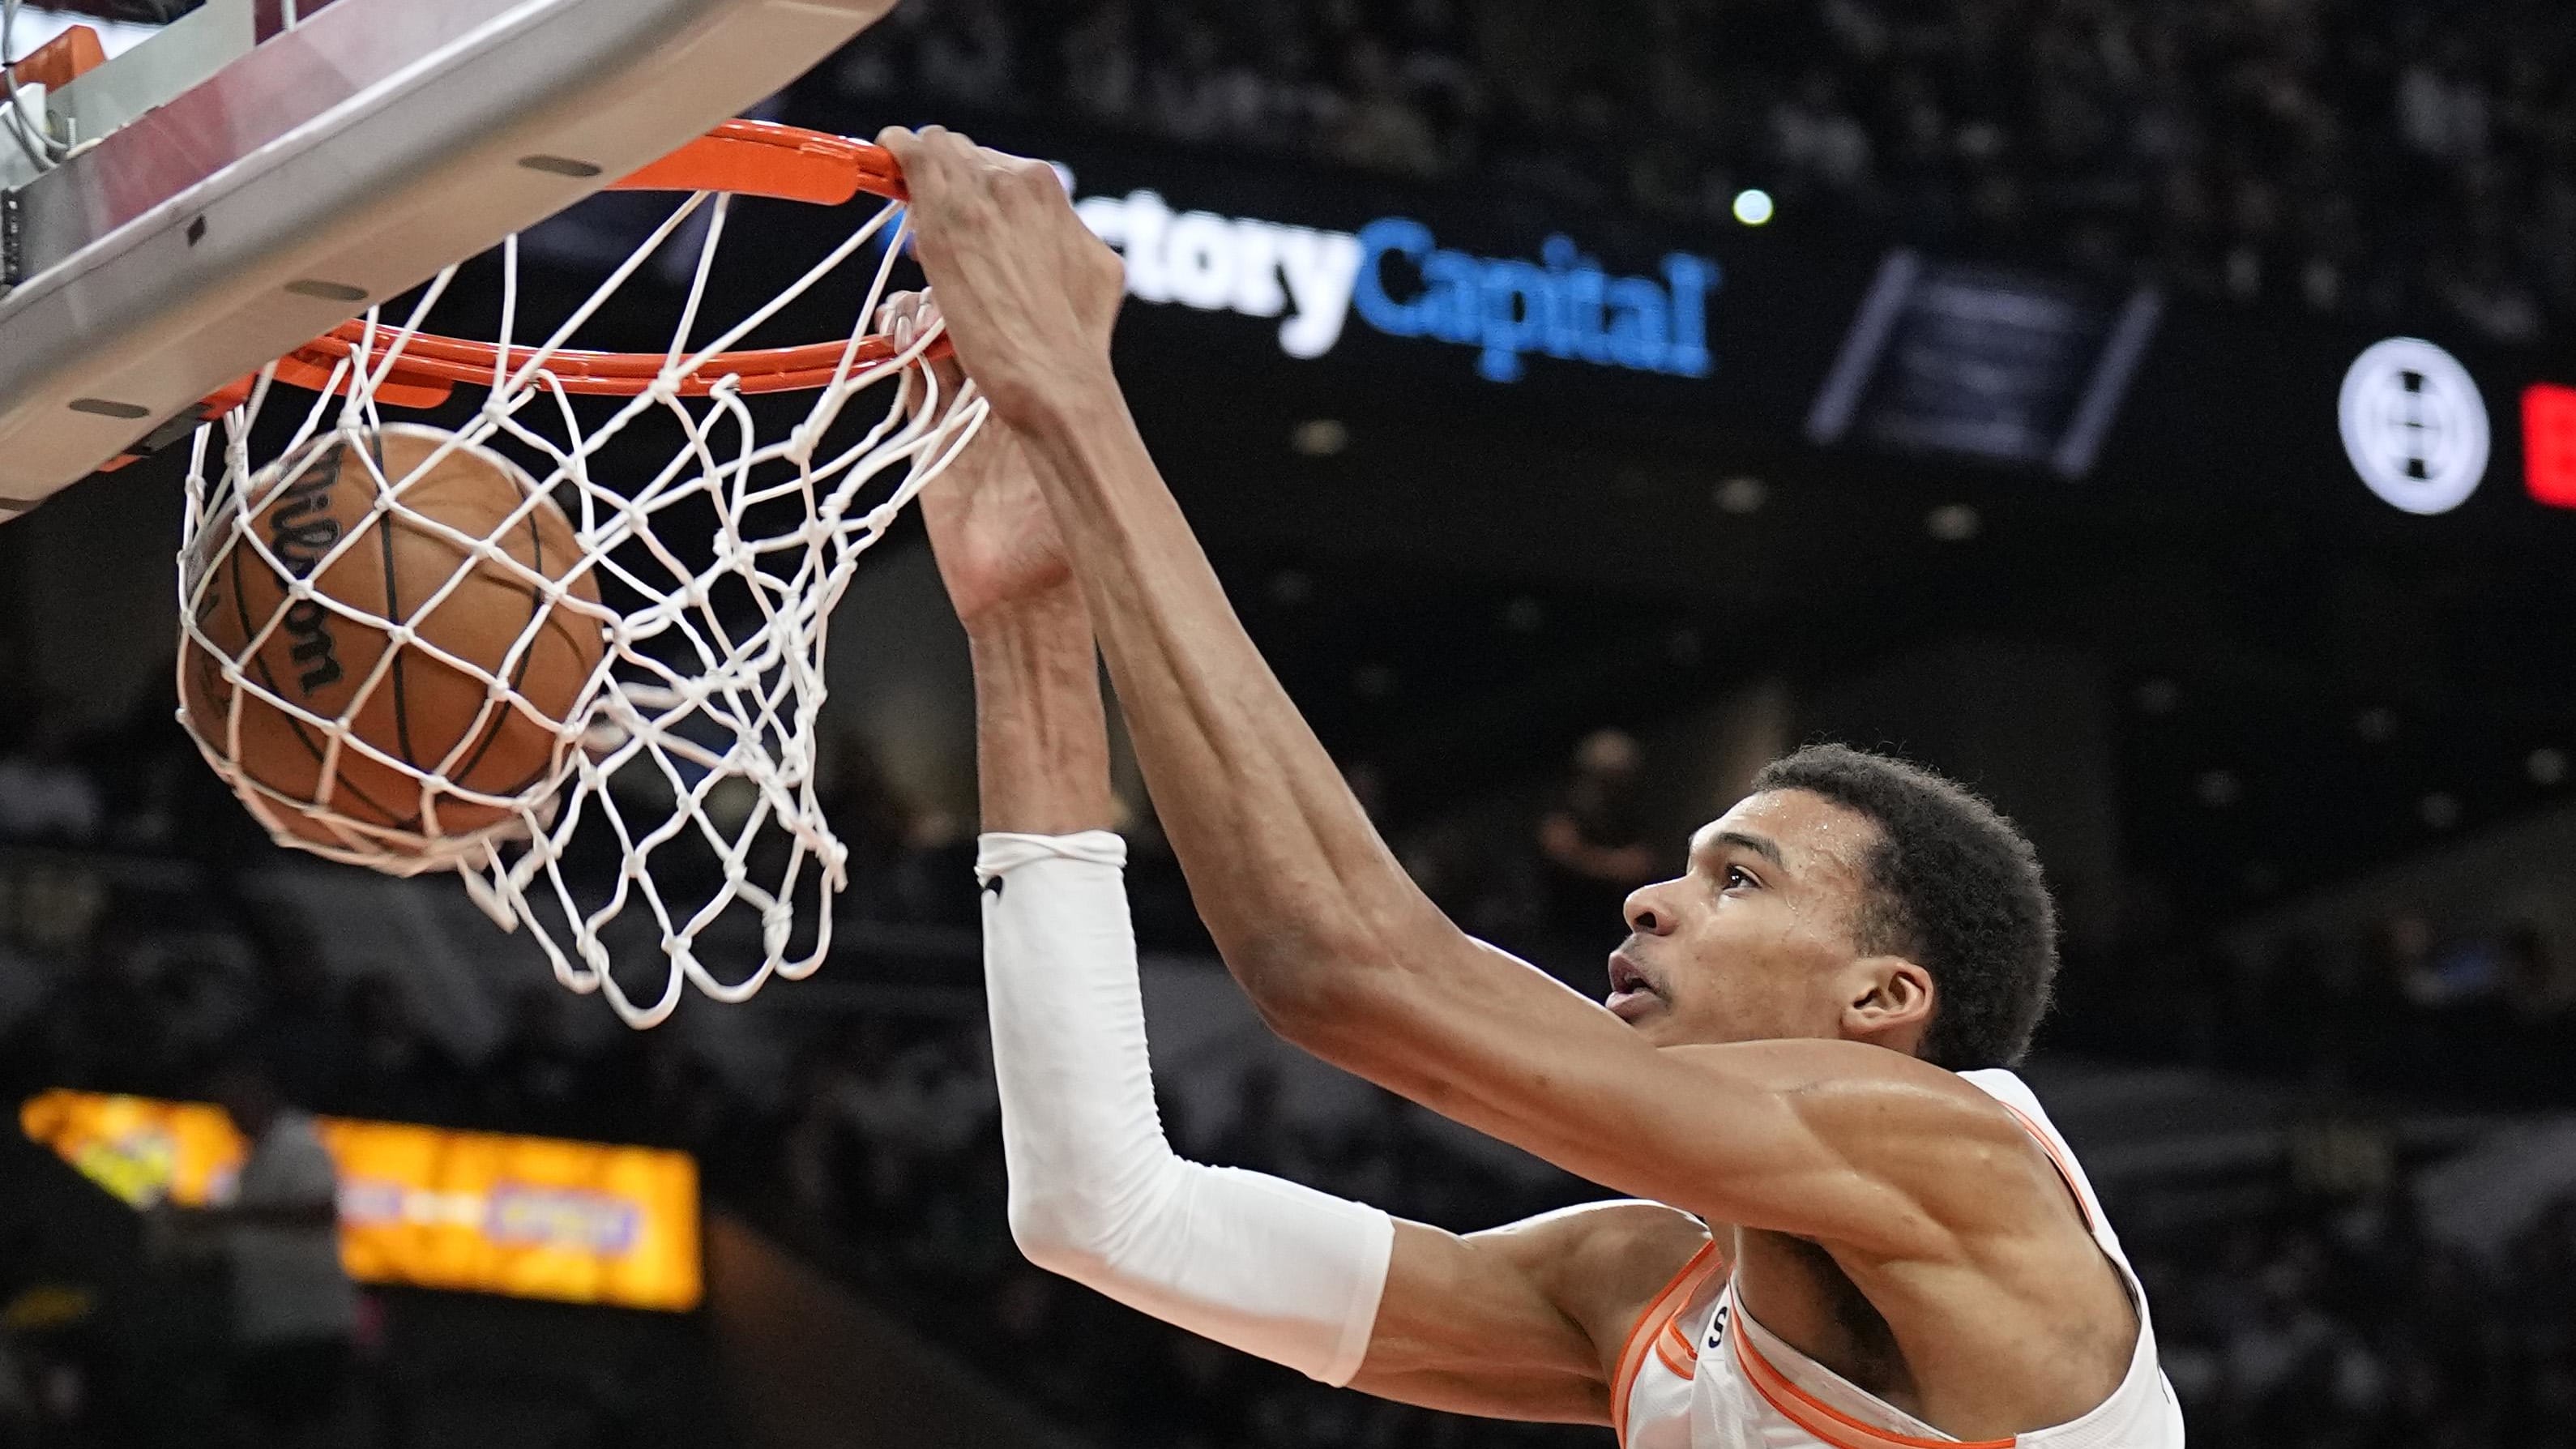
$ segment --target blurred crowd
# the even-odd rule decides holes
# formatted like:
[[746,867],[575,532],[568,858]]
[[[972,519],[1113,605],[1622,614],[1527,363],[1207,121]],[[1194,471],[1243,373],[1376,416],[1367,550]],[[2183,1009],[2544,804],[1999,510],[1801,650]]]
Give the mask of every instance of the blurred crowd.
[[[971,997],[878,1004],[812,1021],[779,1080],[749,1084],[702,1055],[684,1032],[582,1031],[575,1000],[532,980],[489,1053],[467,1061],[441,1043],[398,976],[329,971],[293,926],[246,894],[174,897],[121,883],[115,863],[136,861],[137,806],[80,769],[80,744],[40,733],[0,762],[0,824],[20,840],[124,842],[124,849],[0,851],[0,953],[44,989],[9,1013],[0,1052],[12,1084],[201,1094],[209,1065],[246,1040],[261,1043],[297,1102],[338,1113],[684,1146],[701,1157],[708,1189],[976,1362],[1013,1364],[1011,1388],[1098,1441],[1153,1446],[1596,1445],[1598,1431],[1475,1423],[1338,1393],[1157,1325],[1024,1264],[1010,1244],[987,1041]],[[2222,1447],[2576,1445],[2576,1202],[2554,1207],[2491,1261],[2439,1244],[2417,1220],[2405,1165],[2381,1151],[2377,1170],[2303,1183],[2295,1160],[2214,1223],[2146,1213],[2125,1222],[2197,1443]],[[2203,1011],[2170,1026],[2214,1061],[2314,1072],[2310,1053],[2331,1053],[2347,1078],[2427,1049],[2383,1042],[2369,1030],[2444,1031],[2464,1054],[2495,1021],[2563,1022],[2571,994],[2536,932],[2451,938],[2402,915],[2338,958],[2377,963],[2385,1018],[2315,1011],[2315,965],[2274,961],[2263,974],[2165,995]],[[1596,966],[1603,912],[1662,861],[1631,738],[1610,730],[1587,737],[1514,834],[1482,852],[1435,828],[1402,850],[1461,917],[1573,975]],[[1279,1080],[1256,1068],[1233,1079],[1228,1100],[1165,1103],[1174,1141],[1200,1159],[1261,1168],[1459,1229],[1487,1226],[1590,1196],[1575,1180],[1517,1172],[1460,1151],[1415,1109],[1389,1100],[1323,1124],[1284,1101]],[[0,1388],[0,1419],[76,1410],[78,1358],[51,1352],[44,1303],[0,1304],[0,1355],[31,1376]],[[1178,938],[1187,897],[1143,822],[1138,915]],[[889,818],[880,846],[927,879],[963,867]],[[971,921],[972,891],[889,892],[878,908]],[[851,960],[845,979],[918,979],[919,971]],[[955,976],[973,978],[972,938],[957,934]]]
[[2439,924],[2414,909],[2399,908],[2341,936],[2306,930],[2236,949],[2212,944],[2149,961],[2134,994],[2141,1009],[2128,1022],[2148,1027],[2175,1058],[2236,1070],[2297,1075],[2312,1081],[2374,1085],[2493,1104],[2559,1104],[2570,1099],[2564,1044],[2576,1026],[2576,961],[2561,941],[2535,921],[2508,919]]
[[1144,6],[1128,0],[912,0],[852,47],[828,78],[854,101],[919,106],[928,120],[1015,116],[1188,145],[1289,155],[1423,182],[1477,177],[1547,199],[1696,224],[1726,224],[1741,189],[1768,188],[1791,215],[1990,254],[2049,261],[2109,277],[2151,276],[2190,291],[2343,316],[2441,316],[2505,343],[2529,342],[2576,321],[2576,34],[2558,0],[1639,0],[1596,6],[1289,0]]
[[[2564,1104],[2576,1095],[2558,1064],[2576,1017],[2576,959],[2555,923],[2508,914],[2436,919],[2411,906],[2395,906],[2341,933],[2308,930],[2231,945],[2197,919],[2138,925],[2109,957],[2075,956],[2060,984],[2069,1007],[2048,1039],[2088,1051],[2138,1055],[2307,1081],[2380,1082],[2455,1099],[2500,1104]],[[1632,734],[1602,727],[1576,740],[1554,778],[1502,793],[1486,805],[1390,816],[1380,775],[1362,764],[1347,777],[1417,882],[1459,924],[1597,998],[1607,989],[1605,955],[1624,933],[1622,904],[1629,892],[1678,867],[1684,827]],[[40,723],[0,753],[0,842],[192,856],[226,871],[269,857],[257,829],[155,704],[126,727],[84,734]],[[971,820],[911,803],[892,787],[864,740],[852,734],[828,741],[817,780],[835,830],[850,850],[852,884],[838,912],[842,924],[971,931],[978,923]],[[1147,950],[1209,950],[1177,861],[1141,799],[1126,822],[1134,919]],[[372,1032],[398,1015],[366,988],[351,1007]],[[111,994],[91,1007],[112,1020],[131,1005]],[[411,1050],[378,1040],[370,1051]]]
[[2136,1255],[2153,1304],[2164,1366],[2183,1402],[2195,1445],[2275,1449],[2576,1444],[2576,1202],[2559,1202],[2516,1239],[2499,1261],[2486,1262],[2425,1237],[2400,1183],[2360,1201],[2325,1201],[2188,1242],[2164,1242]]

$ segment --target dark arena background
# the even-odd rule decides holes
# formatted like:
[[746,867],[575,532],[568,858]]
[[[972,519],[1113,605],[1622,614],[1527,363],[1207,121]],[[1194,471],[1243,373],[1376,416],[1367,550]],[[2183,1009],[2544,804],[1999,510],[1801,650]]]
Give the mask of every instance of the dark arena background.
[[[1128,261],[1117,362],[1142,426],[1252,634],[1416,878],[1462,925],[1599,996],[1625,888],[1653,877],[1768,759],[1812,738],[1890,748],[1970,782],[2029,830],[2063,907],[2065,972],[2029,1075],[2091,1170],[2151,1293],[2165,1368],[2205,1449],[2576,1447],[2576,175],[2576,22],[2562,0],[1182,0],[907,0],[759,114],[848,135],[935,121],[1063,167],[1083,216]],[[1460,1419],[1340,1393],[1149,1321],[1024,1263],[1010,1241],[981,993],[968,657],[915,520],[864,562],[833,626],[824,782],[856,875],[821,972],[633,1034],[481,917],[451,878],[398,881],[272,847],[173,723],[173,567],[183,448],[81,486],[0,532],[0,1070],[21,1108],[0,1155],[0,1446],[223,1445],[228,1285],[158,1206],[210,1181],[209,1074],[249,1045],[332,1134],[361,1309],[344,1403],[312,1442],[364,1446],[1096,1446],[1100,1449],[1437,1449],[1610,1444],[1608,1432]],[[1177,1146],[1467,1230],[1602,1194],[1309,1061],[1269,1036],[1216,960],[1124,748],[1119,775],[1163,1112]],[[426,1261],[398,1229],[445,1213],[582,1251],[659,1241],[656,1271],[527,1277]],[[653,223],[654,202],[607,196],[528,233],[530,306],[575,291]],[[605,1152],[631,1197],[405,1177],[402,1161]],[[842,235],[818,208],[749,204],[733,221],[757,290]],[[83,18],[129,43],[188,0],[95,0],[87,17],[24,10],[27,36]],[[649,278],[636,306],[668,310],[685,268]]]

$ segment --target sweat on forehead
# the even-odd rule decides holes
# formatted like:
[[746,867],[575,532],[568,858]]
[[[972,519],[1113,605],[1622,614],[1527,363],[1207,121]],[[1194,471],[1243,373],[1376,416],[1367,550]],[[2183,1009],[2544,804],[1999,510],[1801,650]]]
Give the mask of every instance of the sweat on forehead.
[[1793,868],[1822,857],[1856,871],[1865,867],[1867,851],[1880,841],[1883,832],[1866,815],[1812,792],[1792,789],[1761,792],[1742,799],[1723,816],[1704,827],[1693,837],[1694,850],[1718,849],[1731,844],[1763,854]]

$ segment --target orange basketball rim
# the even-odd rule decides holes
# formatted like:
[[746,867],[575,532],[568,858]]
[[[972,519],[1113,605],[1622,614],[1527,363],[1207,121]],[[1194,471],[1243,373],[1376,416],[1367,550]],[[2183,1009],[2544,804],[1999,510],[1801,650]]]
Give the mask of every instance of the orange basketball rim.
[[[901,204],[907,198],[899,168],[890,153],[870,143],[778,123],[735,118],[607,190],[722,193],[827,206],[843,205],[863,193]],[[675,396],[703,397],[725,383],[744,394],[790,392],[824,387],[847,368],[879,366],[904,350],[893,338],[879,334],[859,339],[721,353],[704,357],[670,384]],[[533,355],[538,349],[415,331],[372,391],[383,403],[425,409],[445,404],[455,384],[488,385],[507,374],[512,353]],[[548,353],[544,368],[554,385],[569,393],[631,397],[648,391],[673,368],[673,354],[557,349]],[[368,345],[369,322],[354,318],[276,361],[276,379],[309,390],[347,391],[347,361]],[[256,373],[237,380],[205,400],[201,414],[210,418],[246,400],[257,381]],[[926,356],[945,356],[951,346],[944,335],[933,342]]]

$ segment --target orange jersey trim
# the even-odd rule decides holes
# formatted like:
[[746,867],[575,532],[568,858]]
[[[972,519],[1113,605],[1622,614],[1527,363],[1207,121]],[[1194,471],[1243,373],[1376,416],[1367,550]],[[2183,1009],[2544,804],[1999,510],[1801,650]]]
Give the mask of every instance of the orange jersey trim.
[[[1623,1343],[1612,1382],[1611,1423],[1620,1442],[1624,1444],[1629,1394],[1650,1346],[1659,1349],[1663,1331],[1710,1269],[1709,1261],[1717,1250],[1714,1236],[1686,1261],[1640,1314]],[[1690,1370],[1678,1369],[1686,1378]]]
[[1740,1302],[1732,1336],[1737,1359],[1748,1380],[1765,1401],[1802,1430],[1835,1449],[2015,1449],[2017,1437],[1985,1441],[1934,1440],[1901,1435],[1854,1419],[1807,1393],[1768,1362],[1750,1342]]
[[1665,1321],[1663,1331],[1655,1338],[1656,1355],[1679,1376],[1688,1378],[1693,1375],[1698,1357],[1698,1349],[1689,1330],[1685,1328],[1678,1313],[1689,1305],[1687,1297]]
[[2089,1232],[2097,1230],[2094,1215],[2071,1164],[2048,1133],[2032,1118],[2010,1103],[1997,1098],[1997,1102],[2011,1114],[2046,1154],[2073,1198]]

